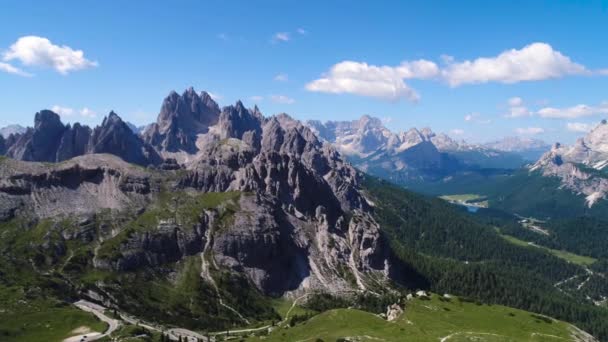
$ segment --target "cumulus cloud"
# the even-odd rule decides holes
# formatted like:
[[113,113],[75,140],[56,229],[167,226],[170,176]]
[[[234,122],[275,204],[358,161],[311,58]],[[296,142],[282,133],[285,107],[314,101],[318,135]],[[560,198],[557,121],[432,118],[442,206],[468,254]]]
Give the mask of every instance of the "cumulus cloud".
[[295,103],[295,100],[294,99],[284,95],[271,95],[270,97],[273,102],[281,104],[291,104]]
[[593,127],[589,124],[577,122],[568,122],[566,125],[567,130],[574,132],[581,132],[586,133],[590,131]]
[[450,132],[451,134],[456,135],[462,135],[466,132],[464,130],[460,129],[452,129]]
[[54,112],[58,114],[63,117],[68,117],[73,115],[74,113],[74,109],[68,107],[58,106],[60,105],[55,105],[50,109]]
[[273,35],[272,41],[276,43],[279,42],[287,42],[290,40],[290,36],[289,32],[278,32]]
[[274,80],[280,82],[285,82],[289,79],[287,74],[285,73],[280,73],[276,75],[275,74]]
[[520,97],[513,97],[508,100],[508,102],[509,106],[513,107],[522,106],[523,104],[523,99]]
[[217,93],[207,92],[212,99],[217,102],[218,101],[222,99],[223,97],[222,95]]
[[31,74],[26,72],[10,64],[6,63],[0,62],[0,71],[16,75],[27,77],[31,77],[33,75]]
[[601,114],[603,115],[608,114],[608,102],[604,102],[597,106],[592,106],[581,104],[575,106],[562,108],[550,107],[541,108],[537,113],[541,117],[545,118],[562,119],[573,119],[583,117],[591,116]]
[[[453,56],[445,55],[440,56],[441,66],[430,60],[405,61],[397,66],[368,64],[363,62],[345,60],[334,65],[322,77],[307,84],[306,88],[311,91],[339,94],[346,93],[392,100],[404,98],[415,102],[419,97],[418,93],[404,82],[408,79],[431,79],[444,82],[453,87],[464,85],[494,82],[508,84],[526,81],[537,81],[557,78],[573,75],[608,75],[608,69],[592,71],[581,64],[576,63],[547,43],[536,42],[519,49],[507,50],[493,57],[482,57],[471,60],[457,61]],[[526,113],[520,108],[513,111],[512,116],[522,116]],[[522,107],[515,104],[510,107]]]
[[305,35],[309,32],[308,31],[302,28],[299,28],[295,31],[299,34],[301,35]]
[[257,102],[263,101],[264,97],[263,96],[255,95],[248,98],[252,101]]
[[68,46],[64,45],[54,45],[49,39],[36,36],[25,36],[20,38],[4,53],[3,58],[4,62],[15,60],[19,60],[23,65],[49,67],[64,75],[70,72],[98,66],[98,62],[85,59],[83,50],[75,50]]
[[518,134],[523,135],[537,135],[545,132],[546,131],[542,128],[538,127],[528,127],[524,128],[518,128],[514,131]]
[[86,107],[83,107],[79,112],[79,113],[82,117],[89,118],[93,118],[97,116],[97,113],[94,111]]
[[551,45],[537,42],[526,46],[519,50],[515,49],[507,50],[494,57],[485,57],[459,62],[450,62],[442,71],[442,75],[449,85],[454,86],[469,84],[493,82],[506,83],[515,83],[523,81],[535,81],[561,77],[569,75],[579,75],[591,73],[587,68],[574,62],[568,57],[553,49]]
[[83,118],[95,118],[97,115],[97,113],[87,107],[78,110],[73,109],[73,108],[55,105],[50,109],[54,112],[65,118],[69,118],[75,116],[79,116]]
[[428,79],[434,77],[440,72],[436,64],[426,60],[420,60],[409,62],[404,62],[397,66],[378,66],[352,61],[341,62],[335,65],[322,77],[307,84],[306,89],[310,91],[339,94],[346,93],[379,98],[394,101],[404,98],[413,102],[419,99],[417,92],[404,82],[404,79]]
[[510,118],[516,118],[520,117],[531,116],[532,112],[528,109],[521,97],[512,97],[507,101],[508,109],[507,114],[506,112],[505,117]]
[[484,119],[482,118],[480,113],[474,112],[471,113],[464,116],[464,121],[472,123],[487,124],[491,123],[493,121],[490,119]]

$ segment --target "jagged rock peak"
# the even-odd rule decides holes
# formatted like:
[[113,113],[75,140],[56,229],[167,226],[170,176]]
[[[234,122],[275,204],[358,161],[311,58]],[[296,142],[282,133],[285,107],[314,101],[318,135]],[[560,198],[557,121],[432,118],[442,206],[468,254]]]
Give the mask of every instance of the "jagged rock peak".
[[104,119],[102,123],[102,126],[105,126],[111,124],[118,124],[123,122],[119,115],[112,110]]
[[54,127],[64,127],[59,115],[50,110],[43,110],[35,114],[35,118],[34,122],[35,122],[34,128],[38,130],[43,128]]
[[199,134],[203,134],[208,132],[210,126],[216,125],[219,119],[220,109],[218,105],[212,98],[210,94],[204,91],[198,94],[191,86],[180,95],[176,91],[171,91],[169,95],[163,100],[156,124],[149,125],[142,134],[144,141],[155,148],[160,154],[185,152],[192,155],[198,151],[196,143]]

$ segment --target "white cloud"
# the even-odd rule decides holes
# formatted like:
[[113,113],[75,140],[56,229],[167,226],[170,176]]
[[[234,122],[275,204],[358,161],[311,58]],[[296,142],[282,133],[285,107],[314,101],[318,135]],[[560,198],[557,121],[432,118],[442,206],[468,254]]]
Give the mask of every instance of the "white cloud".
[[68,117],[73,115],[74,114],[74,110],[72,108],[55,105],[50,109],[54,112],[58,114],[63,117]]
[[481,114],[476,112],[473,112],[464,116],[464,121],[472,123],[484,124],[488,124],[492,122],[492,120],[490,119],[483,119],[481,118]]
[[285,73],[279,73],[273,78],[275,81],[284,82],[288,81],[288,75]]
[[40,66],[52,68],[62,74],[66,74],[70,72],[98,66],[98,62],[85,59],[83,50],[75,50],[65,45],[61,46],[55,45],[49,40],[45,38],[36,36],[25,36],[18,39],[14,44],[10,46],[8,51],[4,53],[3,57],[4,61],[18,60],[23,64],[29,66]]
[[217,93],[207,92],[212,99],[217,102],[218,101],[222,99],[223,97],[222,95]]
[[466,132],[464,130],[460,129],[452,129],[450,132],[451,134],[456,135],[462,135]]
[[270,97],[273,102],[283,104],[291,104],[295,103],[295,100],[287,96],[283,95],[271,95]]
[[263,101],[264,97],[263,96],[255,95],[253,96],[251,96],[250,99],[251,101],[258,102]]
[[533,114],[527,107],[521,97],[512,97],[507,101],[508,111],[504,116],[508,118],[515,118],[529,116]]
[[514,131],[517,133],[521,135],[535,135],[540,134],[545,132],[546,131],[542,128],[538,127],[527,127],[525,128],[518,128]]
[[[346,93],[392,100],[404,98],[414,102],[420,98],[417,92],[404,82],[408,79],[417,79],[443,81],[453,87],[469,84],[495,82],[508,84],[526,81],[537,81],[564,77],[571,75],[608,75],[608,69],[590,70],[583,65],[573,62],[570,58],[546,43],[536,42],[519,49],[507,50],[493,57],[484,57],[457,62],[453,56],[441,55],[441,67],[429,60],[406,61],[397,66],[368,64],[363,62],[345,60],[334,65],[319,78],[308,83],[305,88],[311,91],[339,94]],[[524,107],[521,98],[514,98],[510,105],[512,109],[507,116],[514,117],[530,115],[529,111]]]
[[532,43],[519,50],[513,49],[505,51],[495,57],[483,58],[478,58],[472,61],[468,60],[461,62],[451,62],[442,70],[443,78],[453,87],[465,84],[471,84],[492,82],[509,83],[515,83],[523,81],[535,81],[562,77],[568,75],[577,75],[590,74],[591,72],[582,65],[572,62],[570,58],[555,50],[548,43]]
[[601,114],[603,115],[608,114],[608,102],[604,102],[597,106],[592,106],[581,104],[575,106],[563,108],[547,107],[541,109],[537,112],[539,116],[545,118],[564,119],[571,119],[590,116]]
[[221,40],[226,41],[229,39],[228,35],[225,33],[219,33],[217,36],[217,38]]
[[523,104],[523,99],[520,97],[513,97],[508,100],[508,102],[509,106],[514,107],[518,106],[522,106]]
[[79,113],[82,117],[89,118],[93,118],[97,116],[97,113],[94,111],[86,107],[83,107],[79,112]]
[[277,42],[287,42],[290,40],[290,36],[289,32],[278,32],[274,34],[273,37],[272,41],[276,43]]
[[33,75],[22,70],[10,64],[6,63],[0,62],[0,71],[8,73],[26,77],[30,77]]
[[465,115],[464,120],[470,122],[468,121],[473,121],[478,115],[479,117],[479,113],[473,113]]
[[567,130],[575,132],[581,132],[586,133],[590,131],[593,127],[589,124],[577,122],[568,122],[566,125]]
[[88,119],[97,117],[97,113],[87,107],[78,110],[73,109],[73,108],[55,105],[50,109],[64,118],[68,118],[77,115],[83,118],[87,118]]
[[390,117],[382,117],[381,120],[384,124],[388,124],[392,122],[394,120],[393,118],[389,116]]
[[334,65],[323,77],[309,83],[305,86],[309,91],[339,94],[346,93],[379,98],[394,101],[404,98],[413,102],[417,101],[419,97],[415,90],[405,83],[403,79],[428,79],[436,76],[439,71],[435,63],[424,60],[409,62],[404,62],[398,66],[377,66],[351,61],[344,61]]
[[308,31],[302,28],[299,28],[296,30],[298,34],[305,35],[309,32]]

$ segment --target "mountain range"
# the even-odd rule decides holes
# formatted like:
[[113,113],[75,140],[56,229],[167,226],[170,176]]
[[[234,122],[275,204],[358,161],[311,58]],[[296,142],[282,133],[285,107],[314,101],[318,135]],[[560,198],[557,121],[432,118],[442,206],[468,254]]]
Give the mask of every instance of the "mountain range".
[[416,129],[395,133],[386,128],[380,119],[363,115],[358,121],[329,121],[324,123],[319,121],[307,121],[306,124],[320,137],[330,143],[358,168],[370,174],[385,178],[397,183],[416,188],[416,184],[438,182],[455,177],[492,170],[517,169],[525,164],[532,150],[542,149],[543,144],[539,141],[516,139],[509,139],[499,142],[484,145],[455,140],[443,133],[436,134],[430,128]]
[[[546,250],[514,243],[500,232],[510,226],[476,219],[443,200],[418,195],[362,172],[379,169],[423,178],[482,168],[476,160],[494,160],[511,154],[452,140],[447,136],[424,129],[393,134],[376,119],[366,117],[354,122],[302,123],[285,114],[267,117],[256,107],[247,109],[240,101],[222,108],[205,92],[197,93],[191,88],[180,94],[172,91],[163,101],[157,121],[138,134],[113,111],[96,127],[62,123],[58,115],[45,109],[36,114],[33,127],[1,139],[0,178],[0,295],[11,299],[0,314],[27,317],[33,312],[44,312],[81,298],[92,301],[162,332],[167,327],[205,331],[229,330],[239,326],[274,325],[280,318],[276,304],[291,299],[286,318],[300,299],[311,313],[336,308],[355,308],[379,314],[396,305],[408,306],[406,293],[419,289],[462,296],[462,301],[506,305],[569,321],[601,338],[608,339],[608,312],[596,306],[608,295],[608,290],[598,285],[607,272],[600,261],[592,270],[585,264],[574,264]],[[29,330],[0,324],[0,334],[16,340]],[[595,340],[571,325],[564,325],[562,333],[581,341]],[[578,288],[555,285],[587,276]],[[553,324],[553,318],[524,313],[544,324]],[[589,165],[597,165],[598,154],[588,153]],[[601,133],[587,143],[598,149]],[[472,159],[471,151],[484,158]],[[603,258],[601,250],[592,256]]]

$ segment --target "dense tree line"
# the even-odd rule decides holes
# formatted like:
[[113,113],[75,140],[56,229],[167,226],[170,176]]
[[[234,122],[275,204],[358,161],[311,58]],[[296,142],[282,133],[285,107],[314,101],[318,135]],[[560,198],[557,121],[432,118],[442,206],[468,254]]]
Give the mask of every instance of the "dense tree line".
[[570,296],[560,292],[553,286],[556,282],[574,275],[584,275],[582,268],[573,265],[540,250],[517,246],[504,240],[492,225],[479,222],[443,201],[414,194],[384,181],[369,177],[365,179],[364,186],[376,204],[374,214],[394,252],[401,262],[404,271],[417,276],[416,285],[440,293],[448,293],[471,297],[484,303],[506,305],[550,316],[570,322],[608,342],[608,310],[593,306],[583,298]]

